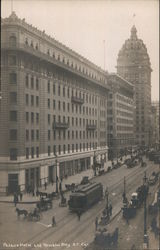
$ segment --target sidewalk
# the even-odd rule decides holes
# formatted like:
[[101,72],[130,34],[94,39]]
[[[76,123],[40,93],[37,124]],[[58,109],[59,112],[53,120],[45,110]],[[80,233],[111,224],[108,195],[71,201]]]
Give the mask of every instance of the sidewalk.
[[[94,178],[95,178],[93,169],[91,168],[71,176],[69,176],[65,179],[63,179],[62,184],[62,189],[63,191],[67,191],[65,185],[66,184],[70,184],[75,183],[75,185],[81,184],[80,183],[84,176],[88,176],[90,180]],[[19,204],[30,203],[30,204],[35,203],[38,201],[39,201],[39,197],[33,196],[30,194],[25,193],[23,196],[22,202],[20,201],[19,200]],[[53,183],[53,185],[51,184],[47,185],[46,191],[44,186],[40,188],[39,187],[39,191],[44,192],[51,193],[56,191],[56,183]],[[12,203],[13,201],[13,195],[9,195],[11,196],[6,196],[0,197],[0,204],[1,202]],[[104,164],[104,169],[106,173],[107,170],[109,168],[107,167],[112,165],[111,161],[108,161],[108,162]],[[123,159],[124,159],[128,158],[124,156]],[[115,159],[114,162],[116,162]],[[59,187],[59,182],[58,185]]]

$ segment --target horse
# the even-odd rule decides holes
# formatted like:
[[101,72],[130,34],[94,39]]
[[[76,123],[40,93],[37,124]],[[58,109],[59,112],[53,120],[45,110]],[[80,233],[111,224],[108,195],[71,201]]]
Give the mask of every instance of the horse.
[[16,208],[17,216],[19,219],[20,215],[24,215],[24,218],[26,218],[28,214],[27,210],[22,209],[21,211],[19,208]]

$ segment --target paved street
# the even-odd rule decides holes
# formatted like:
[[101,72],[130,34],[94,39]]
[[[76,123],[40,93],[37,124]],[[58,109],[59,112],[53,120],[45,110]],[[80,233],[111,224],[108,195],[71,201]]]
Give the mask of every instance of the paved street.
[[[22,219],[18,220],[15,212],[15,208],[13,204],[1,203],[0,206],[0,232],[2,241],[1,242],[1,250],[4,243],[20,243],[31,244],[30,248],[29,245],[22,246],[22,249],[28,249],[27,246],[31,249],[38,249],[38,243],[44,244],[45,249],[49,249],[54,247],[54,249],[67,249],[67,245],[71,249],[81,249],[93,241],[95,230],[95,217],[100,216],[106,202],[103,200],[83,214],[79,222],[76,214],[69,212],[68,207],[59,207],[59,200],[53,200],[53,209],[43,212],[42,219],[38,222],[33,222],[25,221]],[[149,162],[146,168],[142,168],[139,166],[128,170],[125,165],[104,175],[95,177],[94,181],[103,183],[104,188],[108,185],[109,195],[109,200],[111,200],[113,207],[113,216],[119,212],[122,206],[122,196],[124,175],[126,178],[126,184],[127,196],[129,200],[132,192],[136,190],[137,186],[141,185],[143,181],[144,172],[146,169],[148,177],[154,170],[158,171],[158,166]],[[143,231],[143,209],[140,209],[136,217],[136,220],[132,220],[131,224],[128,227],[121,217],[121,213],[112,221],[113,225],[121,225],[120,232],[120,249],[124,248],[127,242],[127,247],[136,240],[140,247]],[[16,205],[21,208],[24,207],[31,210],[34,206],[34,204],[20,204]],[[53,228],[51,226],[51,219],[54,214],[56,218],[57,226]],[[69,196],[69,191],[64,195],[68,200]],[[131,235],[135,235],[135,233],[138,235],[132,238]],[[125,240],[123,235],[127,236]],[[57,242],[57,246],[53,245]],[[46,244],[51,244],[50,246]]]

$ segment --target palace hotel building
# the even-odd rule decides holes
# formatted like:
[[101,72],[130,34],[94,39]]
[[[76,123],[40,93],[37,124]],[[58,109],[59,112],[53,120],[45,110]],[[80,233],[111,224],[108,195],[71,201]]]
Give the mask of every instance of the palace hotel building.
[[[78,173],[94,166],[95,161],[104,164],[108,159],[107,126],[107,101],[109,93],[111,94],[112,88],[108,82],[108,73],[67,47],[31,25],[20,19],[13,13],[7,18],[1,20],[1,78],[0,123],[0,193],[10,193],[19,189],[23,191],[29,186],[35,188],[53,181],[55,182],[57,177],[62,178]],[[121,83],[123,86],[123,80],[121,77]]]

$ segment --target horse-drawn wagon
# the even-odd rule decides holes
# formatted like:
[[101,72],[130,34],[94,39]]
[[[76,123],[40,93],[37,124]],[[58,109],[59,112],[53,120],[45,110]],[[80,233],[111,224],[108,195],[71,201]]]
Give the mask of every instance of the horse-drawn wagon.
[[41,219],[41,215],[40,210],[39,210],[36,208],[35,207],[33,211],[28,211],[24,209],[22,209],[16,208],[17,215],[18,219],[19,219],[21,215],[25,216],[23,218],[28,220],[29,221],[39,221]]

